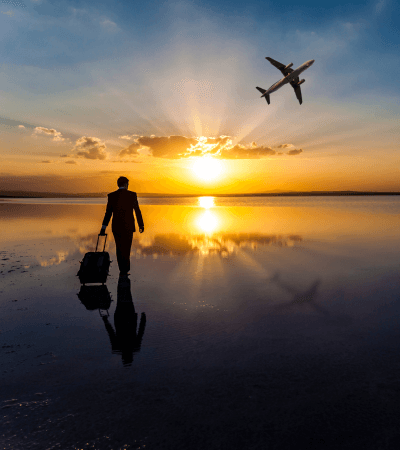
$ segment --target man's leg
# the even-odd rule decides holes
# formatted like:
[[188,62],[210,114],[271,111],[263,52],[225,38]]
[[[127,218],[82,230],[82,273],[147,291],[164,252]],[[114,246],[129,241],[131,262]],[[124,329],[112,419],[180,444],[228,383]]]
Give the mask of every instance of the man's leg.
[[125,273],[129,272],[130,268],[130,255],[133,236],[133,232],[128,231],[120,233],[113,232],[116,245],[116,252],[119,269],[121,273]]

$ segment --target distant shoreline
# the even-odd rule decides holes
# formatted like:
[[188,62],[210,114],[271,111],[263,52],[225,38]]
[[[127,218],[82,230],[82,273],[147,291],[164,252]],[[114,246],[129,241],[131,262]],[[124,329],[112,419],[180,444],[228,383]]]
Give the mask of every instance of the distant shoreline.
[[[283,192],[265,193],[221,194],[176,194],[138,193],[138,198],[183,198],[206,197],[234,197],[299,197],[322,196],[377,196],[400,195],[400,192],[384,192],[362,191],[309,191],[307,192]],[[23,192],[19,193],[15,192],[4,192],[0,194],[0,199],[30,198],[34,199],[39,198],[107,198],[107,193],[84,194],[50,193],[28,192]]]

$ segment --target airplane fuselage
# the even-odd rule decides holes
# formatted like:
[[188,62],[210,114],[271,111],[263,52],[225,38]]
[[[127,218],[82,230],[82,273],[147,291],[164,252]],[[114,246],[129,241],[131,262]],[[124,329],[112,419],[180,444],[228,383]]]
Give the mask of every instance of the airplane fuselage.
[[303,64],[283,78],[271,86],[261,97],[264,97],[276,91],[286,84],[287,84],[296,79],[303,72],[307,69],[313,64],[315,60],[309,60]]

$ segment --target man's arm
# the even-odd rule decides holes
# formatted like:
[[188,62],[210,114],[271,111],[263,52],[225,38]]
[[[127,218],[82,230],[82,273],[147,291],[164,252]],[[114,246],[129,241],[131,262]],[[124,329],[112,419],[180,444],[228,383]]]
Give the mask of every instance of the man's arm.
[[112,326],[109,322],[107,316],[102,316],[103,321],[109,337],[112,349],[112,351],[116,351],[120,350],[120,343],[117,335]]
[[133,207],[135,211],[137,222],[138,222],[139,230],[142,233],[144,230],[144,225],[142,216],[141,211],[138,203],[137,196],[135,193],[134,204],[133,202]]
[[135,351],[139,351],[141,346],[141,344],[143,337],[146,325],[146,317],[145,313],[142,313],[141,316],[138,332],[136,339],[135,346],[136,347]]
[[113,211],[112,203],[111,202],[110,197],[108,197],[108,201],[105,214],[103,221],[102,226],[100,233],[100,235],[104,235],[105,234],[105,230],[108,225],[112,215]]

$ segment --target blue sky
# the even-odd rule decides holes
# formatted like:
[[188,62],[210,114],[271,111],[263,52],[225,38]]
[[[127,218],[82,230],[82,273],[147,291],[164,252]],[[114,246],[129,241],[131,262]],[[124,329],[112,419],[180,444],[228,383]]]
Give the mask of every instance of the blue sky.
[[[372,165],[378,147],[392,164],[397,163],[400,101],[399,75],[400,63],[399,3],[392,0],[324,3],[307,1],[278,2],[258,1],[95,1],[3,0],[0,4],[0,35],[3,50],[0,56],[0,155],[3,159],[3,172],[33,172],[31,164],[69,154],[82,136],[92,136],[102,141],[113,158],[127,144],[120,139],[121,135],[192,136],[230,135],[235,143],[277,146],[286,143],[302,148],[308,158],[346,157],[363,157]],[[270,108],[261,100],[255,86],[267,88],[280,78],[281,74],[264,59],[266,55],[286,64],[293,62],[295,68],[310,58],[316,62],[304,75],[306,83],[302,85],[304,103],[300,108],[291,89],[286,87],[271,96]],[[56,142],[50,133],[26,134],[37,127],[57,130],[64,137]],[[35,165],[37,172],[45,170]],[[24,156],[19,164],[16,158]]]
[[249,1],[245,2],[223,1],[180,2],[156,1],[149,2],[129,1],[98,1],[94,2],[69,1],[29,0],[23,1],[3,0],[1,4],[2,16],[2,38],[6,51],[2,55],[2,62],[35,65],[41,67],[57,67],[126,56],[158,49],[161,40],[169,39],[177,23],[182,22],[186,26],[197,25],[206,18],[220,27],[221,34],[233,35],[254,45],[267,45],[258,40],[270,31],[275,34],[276,42],[285,41],[298,30],[328,33],[341,22],[351,24],[357,28],[352,31],[363,38],[353,44],[350,54],[366,62],[370,57],[385,54],[396,56],[396,47],[400,42],[398,21],[400,5],[393,0],[363,1],[354,2],[338,1],[323,4],[317,1],[287,2]]

